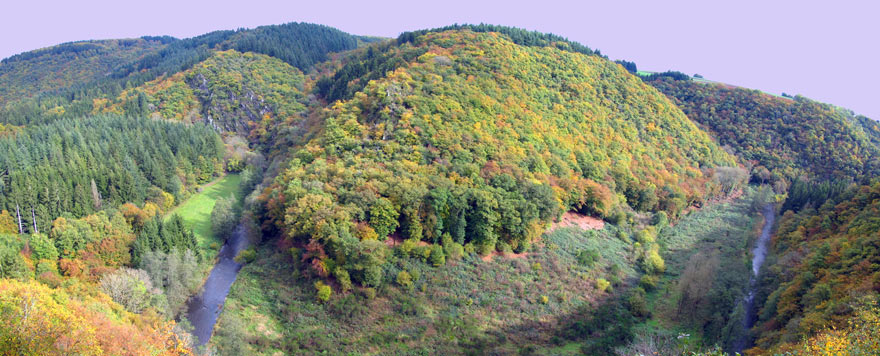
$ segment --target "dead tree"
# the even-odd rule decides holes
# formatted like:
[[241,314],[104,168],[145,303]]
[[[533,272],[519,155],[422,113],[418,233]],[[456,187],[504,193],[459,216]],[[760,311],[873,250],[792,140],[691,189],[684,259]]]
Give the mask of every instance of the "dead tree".
[[32,218],[34,230],[34,233],[37,234],[39,233],[37,226],[37,223],[34,210],[32,206]]
[[18,221],[19,233],[22,234],[24,233],[21,219],[19,206],[20,205],[16,204],[16,212]]

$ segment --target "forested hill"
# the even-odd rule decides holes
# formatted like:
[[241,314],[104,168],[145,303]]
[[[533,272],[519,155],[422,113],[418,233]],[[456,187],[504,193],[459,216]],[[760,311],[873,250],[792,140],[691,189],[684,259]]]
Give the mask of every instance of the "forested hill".
[[[154,48],[129,58],[112,62],[112,71],[100,66],[98,62],[107,61],[105,57],[115,58],[121,56],[110,53],[98,52],[91,61],[79,61],[71,70],[80,73],[92,73],[75,78],[67,76],[53,81],[46,81],[58,75],[51,73],[52,66],[37,65],[34,61],[53,62],[63,62],[66,51],[50,51],[44,56],[36,55],[39,51],[25,53],[8,59],[2,71],[13,73],[0,78],[0,88],[15,87],[17,91],[30,85],[19,80],[33,77],[39,84],[42,95],[29,99],[0,101],[0,123],[20,125],[44,123],[58,118],[72,118],[88,115],[94,110],[94,99],[110,99],[118,97],[126,88],[136,87],[150,81],[186,70],[203,61],[217,51],[233,49],[242,52],[254,52],[277,58],[305,72],[315,64],[329,59],[329,54],[353,49],[363,43],[376,40],[371,38],[354,36],[327,26],[302,23],[290,23],[282,25],[265,26],[248,30],[218,31],[191,38],[179,40],[168,37],[146,37],[140,40],[131,40],[137,43],[158,43]],[[112,43],[127,41],[108,41]]]
[[124,90],[118,97],[106,99],[95,99],[92,114],[112,113],[168,119],[191,123],[201,121],[222,132],[230,132],[248,136],[253,129],[253,143],[266,145],[275,139],[277,131],[294,128],[305,108],[305,77],[300,70],[276,58],[250,52],[244,53],[233,50],[216,52],[210,57],[187,70],[170,76],[163,77],[134,88]]
[[378,79],[386,73],[404,65],[418,55],[418,51],[399,54],[389,52],[388,48],[392,46],[414,42],[424,34],[448,31],[460,31],[464,30],[481,33],[491,32],[503,35],[514,43],[523,46],[544,47],[548,46],[557,48],[561,50],[584,54],[602,56],[599,51],[556,35],[543,33],[505,26],[481,24],[479,25],[453,25],[440,28],[407,32],[402,33],[394,42],[388,42],[381,46],[371,46],[359,53],[355,53],[344,59],[342,67],[330,76],[322,78],[317,84],[317,91],[329,101],[333,101],[350,97],[365,86],[369,80]]
[[[382,72],[339,69],[354,76],[336,75],[324,88],[343,83],[353,83],[339,93],[362,87],[325,110],[322,133],[298,151],[264,198],[268,200],[267,216],[288,238],[303,244],[310,241],[308,257],[320,274],[335,265],[348,270],[355,282],[375,286],[381,279],[381,253],[368,252],[378,247],[369,240],[383,240],[392,234],[415,241],[439,242],[445,236],[487,254],[497,249],[523,251],[542,233],[546,224],[568,209],[619,220],[630,206],[638,210],[663,211],[676,217],[687,205],[697,203],[720,191],[713,168],[734,165],[734,160],[659,92],[607,59],[547,46],[522,46],[500,33],[453,30],[427,33],[410,40],[369,48],[360,60],[396,63],[397,69],[385,73],[384,66],[352,62],[348,65]],[[380,78],[362,85],[366,78]]]
[[686,76],[675,78],[668,76],[656,75],[648,78],[648,82],[668,96],[692,119],[713,134],[721,144],[731,146],[737,154],[747,160],[752,160],[768,169],[761,181],[774,181],[784,178],[789,182],[802,175],[824,179],[839,178],[856,178],[876,176],[880,173],[880,149],[877,123],[867,118],[854,116],[851,112],[826,104],[819,103],[802,97],[782,98],[747,89],[693,81]]
[[16,55],[0,61],[0,108],[9,102],[39,95],[46,92],[55,91],[81,84],[101,80],[115,71],[118,67],[143,58],[164,48],[171,38],[146,38],[130,39],[72,42]]

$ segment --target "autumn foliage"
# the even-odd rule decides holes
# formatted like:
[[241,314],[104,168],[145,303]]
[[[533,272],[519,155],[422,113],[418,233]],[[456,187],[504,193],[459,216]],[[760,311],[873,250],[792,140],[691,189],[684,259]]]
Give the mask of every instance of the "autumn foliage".
[[[363,283],[375,258],[366,252],[372,229],[379,241],[395,232],[405,239],[438,243],[446,233],[458,244],[470,243],[485,255],[505,245],[517,252],[526,250],[547,224],[564,211],[573,210],[608,218],[630,207],[646,211],[665,211],[673,217],[688,205],[702,203],[712,184],[712,167],[734,165],[734,161],[661,94],[607,59],[558,49],[553,46],[523,46],[498,33],[478,33],[465,30],[427,33],[400,45],[371,47],[362,58],[383,58],[403,65],[368,83],[348,99],[335,102],[321,113],[323,122],[316,137],[298,150],[265,196],[267,216],[290,239],[321,244],[329,257],[311,263],[325,276],[327,262],[345,265],[354,280]],[[348,78],[354,84],[377,73]],[[345,73],[358,73],[344,67]]]
[[[876,301],[880,293],[880,219],[880,182],[869,186],[854,186],[823,203],[818,208],[808,205],[797,212],[786,211],[780,220],[778,231],[773,243],[778,254],[777,261],[770,269],[768,285],[772,287],[760,313],[760,323],[756,327],[761,333],[757,345],[766,348],[779,344],[790,344],[833,327],[842,331],[859,312],[854,306],[864,299]],[[833,332],[826,334],[830,343],[837,335]]]
[[54,289],[36,282],[23,282],[3,278],[0,282],[0,355],[187,355],[191,354],[172,331],[173,323],[165,322],[155,316],[130,314],[104,294],[82,285],[75,284],[67,289]]

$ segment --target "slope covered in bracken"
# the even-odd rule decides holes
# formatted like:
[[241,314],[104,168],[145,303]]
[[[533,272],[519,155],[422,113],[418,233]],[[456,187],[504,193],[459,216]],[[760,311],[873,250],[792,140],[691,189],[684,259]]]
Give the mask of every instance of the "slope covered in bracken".
[[[320,275],[337,270],[350,272],[352,280],[365,285],[380,284],[383,245],[370,242],[395,233],[409,240],[435,242],[447,238],[486,254],[496,250],[524,251],[561,212],[571,210],[622,220],[624,210],[664,211],[675,217],[689,204],[697,204],[718,191],[712,168],[734,165],[734,160],[661,94],[607,59],[566,50],[566,43],[537,46],[517,45],[506,34],[452,30],[426,33],[416,38],[368,49],[339,69],[353,77],[334,76],[335,84],[368,83],[348,98],[331,104],[323,113],[323,126],[319,135],[294,153],[292,159],[263,196],[267,204],[266,217],[294,243],[308,245],[305,257]],[[376,60],[394,63],[394,70],[380,76],[362,68],[390,68],[369,63]]]

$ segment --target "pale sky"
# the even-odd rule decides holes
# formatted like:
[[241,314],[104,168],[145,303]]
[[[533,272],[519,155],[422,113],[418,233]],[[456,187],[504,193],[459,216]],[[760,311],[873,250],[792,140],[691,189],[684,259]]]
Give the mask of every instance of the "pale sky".
[[508,1],[312,1],[224,0],[204,1],[170,0],[132,1],[2,1],[0,8],[0,58],[68,41],[164,35],[186,38],[210,31],[300,21],[329,25],[354,34],[393,37],[404,31],[444,26],[455,23],[492,23],[554,33],[596,49],[613,59],[633,60],[641,70],[677,70],[690,74],[698,73],[709,79],[776,93],[798,94],[848,108],[875,119],[880,119],[880,70],[874,67],[880,60],[880,1],[772,1],[706,1]]

